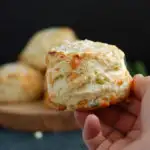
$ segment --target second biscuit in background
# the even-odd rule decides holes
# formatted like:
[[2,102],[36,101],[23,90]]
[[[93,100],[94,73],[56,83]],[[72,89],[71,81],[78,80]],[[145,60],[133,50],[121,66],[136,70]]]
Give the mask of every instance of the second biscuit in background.
[[34,34],[29,41],[19,56],[19,59],[25,63],[32,66],[33,67],[38,70],[43,71],[41,72],[45,71],[46,67],[45,62],[45,56],[49,50],[53,47],[58,46],[64,43],[64,41],[74,41],[76,40],[76,36],[74,32],[71,28],[67,27],[54,27],[50,28],[47,28],[39,31]]

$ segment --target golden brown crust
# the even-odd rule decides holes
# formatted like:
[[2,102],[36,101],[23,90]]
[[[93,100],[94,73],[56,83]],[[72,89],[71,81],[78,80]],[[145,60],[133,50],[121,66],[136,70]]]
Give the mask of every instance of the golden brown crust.
[[49,99],[46,95],[46,99],[45,97],[44,102],[45,106],[51,109],[62,111],[63,111],[67,108],[66,107],[65,105],[57,104],[51,101],[50,98]]
[[81,100],[78,104],[77,106],[71,105],[73,106],[67,106],[63,105],[53,102],[52,102],[50,97],[48,97],[48,93],[46,93],[46,97],[44,101],[46,106],[47,107],[51,109],[57,110],[60,111],[64,111],[66,110],[73,111],[77,110],[75,111],[86,111],[97,110],[97,109],[109,107],[110,105],[114,105],[123,101],[125,102],[129,102],[128,100],[129,94],[130,96],[130,91],[128,91],[127,95],[123,97],[118,99],[117,97],[113,96],[112,97],[110,101],[108,101],[108,98],[104,98],[103,101],[99,101],[98,105],[96,106],[90,107],[92,106],[88,106],[88,101],[86,100]]
[[66,106],[66,110],[92,110],[103,107],[107,107],[110,105],[115,104],[125,99],[127,96],[130,89],[130,82],[133,80],[125,65],[124,58],[124,53],[119,49],[115,46],[99,42],[95,42],[86,40],[82,40],[84,41],[79,41],[67,43],[59,47],[53,48],[49,53],[46,58],[47,68],[47,82],[48,92],[51,93],[51,92],[55,93],[48,102],[53,104],[57,110],[60,104]]
[[17,62],[13,62],[15,63],[10,63],[2,65],[0,68],[0,102],[3,103],[14,103],[27,102],[31,101],[38,100],[42,94],[43,90],[43,77],[40,72],[24,64]]
[[25,47],[18,57],[19,61],[21,61],[27,64],[32,66],[34,68],[41,71],[43,73],[46,69],[45,60],[45,56],[49,51],[51,49],[56,46],[58,46],[64,43],[65,40],[71,41],[75,41],[77,37],[76,36],[74,32],[71,28],[65,27],[56,27],[58,28],[53,27],[55,28],[51,28],[43,29],[41,30],[36,32],[29,40]]

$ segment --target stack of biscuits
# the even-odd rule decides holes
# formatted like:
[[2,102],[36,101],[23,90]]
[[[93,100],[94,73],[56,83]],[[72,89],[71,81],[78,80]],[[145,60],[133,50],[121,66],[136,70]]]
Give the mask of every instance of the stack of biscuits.
[[100,42],[96,42],[89,40],[79,40],[73,30],[68,27],[52,27],[54,28],[43,29],[34,34],[28,42],[20,54],[17,61],[5,64],[0,67],[0,103],[20,103],[41,100],[51,109],[62,111],[66,110],[70,111],[79,110],[91,110],[110,106],[111,104],[115,104],[124,100],[129,96],[132,78],[127,68],[125,62],[125,53],[117,47],[113,45]]
[[9,103],[7,104],[31,102],[39,100],[46,98],[45,96],[47,92],[44,83],[45,85],[45,76],[46,68],[45,59],[46,55],[51,48],[52,50],[52,47],[59,46],[67,41],[71,42],[76,40],[77,38],[74,32],[71,28],[67,27],[52,27],[50,28],[42,29],[36,32],[29,40],[19,55],[17,60],[14,62],[10,62],[6,64],[1,65],[0,68],[0,103]]

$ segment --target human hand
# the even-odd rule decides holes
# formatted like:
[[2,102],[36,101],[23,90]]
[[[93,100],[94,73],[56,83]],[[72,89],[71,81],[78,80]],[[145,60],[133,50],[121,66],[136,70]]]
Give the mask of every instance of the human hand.
[[136,75],[134,78],[134,96],[129,97],[129,98],[131,102],[128,104],[123,103],[115,106],[111,106],[111,107],[90,112],[75,112],[75,116],[80,125],[83,130],[83,139],[89,150],[150,150],[150,116],[149,118],[150,112],[150,77],[144,77],[140,75]]

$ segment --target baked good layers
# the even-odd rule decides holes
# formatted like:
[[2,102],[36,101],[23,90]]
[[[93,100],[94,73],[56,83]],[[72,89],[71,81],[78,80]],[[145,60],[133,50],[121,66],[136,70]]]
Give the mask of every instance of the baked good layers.
[[116,46],[100,42],[95,42],[88,40],[81,40],[73,42],[68,42],[58,47],[54,48],[47,54],[46,58],[47,70],[46,74],[47,86],[49,98],[47,103],[48,103],[58,110],[90,110],[95,109],[101,107],[107,107],[112,104],[115,104],[121,101],[126,99],[129,95],[132,78],[126,67],[124,59],[125,55],[123,51],[122,51]]
[[65,40],[71,41],[75,41],[76,40],[76,36],[74,32],[71,28],[67,27],[51,27],[53,28],[49,28],[43,29],[35,33],[31,38],[19,56],[19,59],[25,63],[29,65],[30,65],[36,69],[41,71],[44,72],[46,68],[45,61],[45,56],[49,50],[53,47],[58,46],[64,43]]

